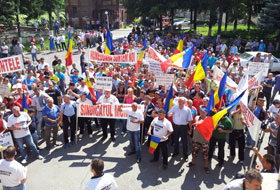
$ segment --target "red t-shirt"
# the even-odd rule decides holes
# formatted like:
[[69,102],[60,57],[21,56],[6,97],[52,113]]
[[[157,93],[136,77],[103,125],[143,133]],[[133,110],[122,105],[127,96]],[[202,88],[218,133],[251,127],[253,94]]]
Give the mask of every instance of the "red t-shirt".
[[199,102],[197,99],[194,99],[193,102],[193,106],[197,109],[197,113],[200,114],[200,106],[203,105],[203,100],[202,98]]

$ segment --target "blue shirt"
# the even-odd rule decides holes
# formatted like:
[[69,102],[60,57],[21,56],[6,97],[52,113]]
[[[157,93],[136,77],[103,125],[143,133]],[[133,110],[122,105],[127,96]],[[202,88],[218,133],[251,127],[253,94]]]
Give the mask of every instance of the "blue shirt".
[[26,84],[29,90],[31,90],[31,86],[33,82],[34,84],[36,80],[35,77],[32,76],[30,79],[26,78],[25,80],[24,78],[23,84]]
[[70,101],[70,104],[66,104],[64,103],[61,107],[61,108],[63,111],[63,115],[70,117],[75,115],[76,102],[74,101]]
[[[268,78],[264,80],[265,83],[271,85],[272,85],[272,87],[274,86],[275,82],[272,78],[272,80],[269,80]],[[264,86],[266,87],[263,87],[263,92],[268,93],[270,94],[272,90],[273,89],[268,87]]]
[[[53,105],[53,109],[51,109],[47,106],[49,105],[47,105],[43,107],[42,111],[42,115],[43,117],[47,117],[53,120],[57,119],[59,117],[61,109],[60,111],[60,109],[57,105]],[[45,125],[48,126],[52,126],[57,125],[57,123],[53,123],[47,120],[45,120]]]
[[61,72],[59,73],[56,72],[55,75],[59,78],[60,82],[60,87],[63,87],[63,80],[65,79],[65,75],[62,73]]
[[259,47],[259,51],[264,52],[264,51],[266,47],[267,46],[263,43],[260,43]]
[[261,108],[257,108],[256,106],[254,113],[254,115],[258,118],[260,114],[261,110]]
[[280,75],[277,75],[275,78],[275,84],[274,89],[276,90],[280,90]]
[[209,57],[208,60],[210,68],[212,68],[215,63],[217,60],[217,58],[216,57],[212,58],[214,57]]
[[73,75],[72,74],[70,80],[75,83],[78,83],[78,79],[81,78],[82,78],[84,77]]

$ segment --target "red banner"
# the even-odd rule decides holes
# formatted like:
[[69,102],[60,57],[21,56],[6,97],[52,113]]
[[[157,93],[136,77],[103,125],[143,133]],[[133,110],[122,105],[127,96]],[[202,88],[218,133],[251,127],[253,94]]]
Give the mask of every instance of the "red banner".
[[13,56],[5,58],[0,59],[0,74],[6,73],[10,73],[23,70],[24,66],[23,65],[22,56],[20,55],[16,55],[18,56]]
[[128,63],[135,64],[137,61],[137,53],[133,51],[125,54],[119,55],[109,55],[101,53],[95,50],[89,50],[89,60],[92,61],[100,62],[115,63]]

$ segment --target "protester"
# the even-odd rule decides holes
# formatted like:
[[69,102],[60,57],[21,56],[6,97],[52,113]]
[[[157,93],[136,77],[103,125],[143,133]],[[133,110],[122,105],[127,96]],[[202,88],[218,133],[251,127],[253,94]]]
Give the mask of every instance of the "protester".
[[5,159],[3,158],[0,162],[0,171],[1,171],[0,175],[0,179],[3,186],[3,190],[25,190],[25,183],[27,179],[27,175],[28,171],[27,167],[22,166],[22,165],[15,160],[15,156],[17,155],[16,148],[13,146],[8,146],[6,150],[4,155]]
[[91,189],[98,190],[102,190],[104,189],[109,190],[113,190],[117,189],[117,185],[114,179],[111,175],[103,173],[104,167],[104,162],[101,160],[96,158],[92,160],[90,166],[90,170],[93,175],[93,176],[90,181],[86,184],[86,190],[93,190]]

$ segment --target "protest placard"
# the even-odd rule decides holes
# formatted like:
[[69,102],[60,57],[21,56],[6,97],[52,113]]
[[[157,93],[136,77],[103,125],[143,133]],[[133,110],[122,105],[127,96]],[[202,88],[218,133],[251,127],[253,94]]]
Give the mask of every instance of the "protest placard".
[[113,63],[126,63],[135,64],[137,61],[137,53],[134,51],[125,54],[119,55],[109,55],[101,53],[95,50],[89,50],[89,60],[92,61],[100,62]]
[[171,85],[174,81],[174,74],[156,74],[156,83],[159,87],[159,85],[163,85],[167,87],[170,86],[171,86]]
[[22,56],[20,55],[15,55],[17,56],[13,56],[5,58],[0,59],[0,74],[16,72],[16,71],[20,71],[24,69],[23,61],[22,60]]
[[97,89],[111,90],[112,88],[112,77],[96,77],[95,80],[95,84],[94,88]]
[[[85,117],[102,118],[121,119],[127,119],[127,114],[118,111],[118,108],[120,104],[104,104],[94,105],[82,104],[78,104],[78,110],[77,108],[78,117]],[[121,104],[123,105],[122,108],[131,108],[131,104]],[[142,111],[144,111],[144,105],[138,105],[138,109],[139,109]]]
[[2,145],[3,149],[4,151],[8,146],[12,146],[14,145],[12,137],[11,132],[7,132],[3,134],[0,136],[0,148]]
[[149,47],[148,54],[149,60],[155,62],[159,62],[157,63],[163,62],[167,59],[164,57],[154,49],[151,47]]
[[[224,75],[224,72],[215,65],[214,65],[212,69],[213,69],[213,79],[219,82],[217,83],[219,84]],[[237,87],[237,85],[231,78],[227,77],[226,84],[227,87],[235,91]]]
[[256,75],[260,72],[261,72],[263,77],[266,77],[268,73],[269,68],[269,64],[271,63],[257,62],[249,62],[248,69],[248,74],[251,75],[255,76]]
[[11,93],[10,94],[9,86],[4,84],[0,84],[0,95],[10,95]]
[[148,69],[150,73],[163,74],[163,71],[161,69],[160,62],[158,62],[150,61],[149,64],[149,69]]

